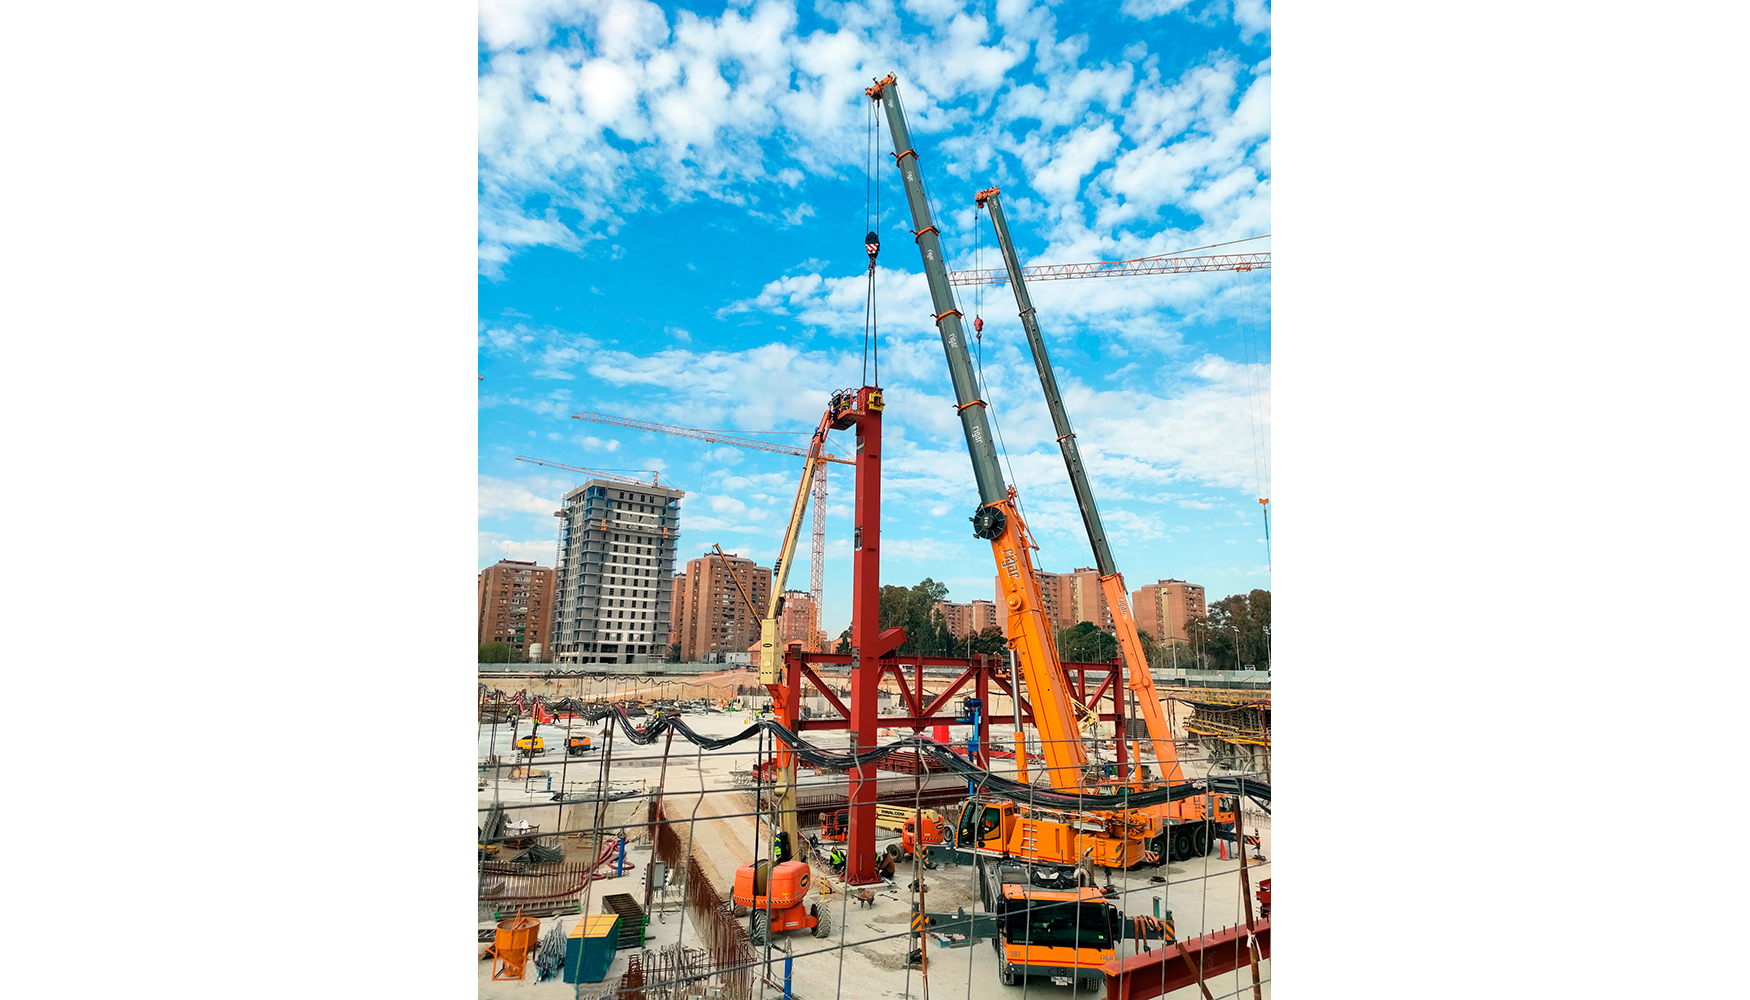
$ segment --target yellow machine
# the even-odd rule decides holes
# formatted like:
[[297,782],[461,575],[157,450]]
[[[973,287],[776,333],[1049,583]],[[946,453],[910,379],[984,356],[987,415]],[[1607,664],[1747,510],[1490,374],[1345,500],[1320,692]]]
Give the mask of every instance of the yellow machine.
[[544,751],[544,742],[543,738],[531,735],[516,740],[514,745],[517,751],[524,756],[533,757]]

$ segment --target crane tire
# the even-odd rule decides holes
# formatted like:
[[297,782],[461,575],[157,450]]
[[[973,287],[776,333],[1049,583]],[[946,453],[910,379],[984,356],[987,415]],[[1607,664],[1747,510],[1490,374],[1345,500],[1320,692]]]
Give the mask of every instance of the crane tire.
[[1171,860],[1184,860],[1194,856],[1194,845],[1192,835],[1188,827],[1182,826],[1174,828],[1172,832],[1173,855]]

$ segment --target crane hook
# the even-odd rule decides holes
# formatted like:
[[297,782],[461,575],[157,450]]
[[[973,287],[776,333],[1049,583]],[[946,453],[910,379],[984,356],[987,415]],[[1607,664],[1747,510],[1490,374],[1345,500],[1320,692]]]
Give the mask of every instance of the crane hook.
[[871,270],[873,269],[879,252],[880,244],[877,232],[871,231],[865,236],[865,247],[869,258]]
[[981,335],[984,324],[981,317],[975,316],[974,327],[976,333]]

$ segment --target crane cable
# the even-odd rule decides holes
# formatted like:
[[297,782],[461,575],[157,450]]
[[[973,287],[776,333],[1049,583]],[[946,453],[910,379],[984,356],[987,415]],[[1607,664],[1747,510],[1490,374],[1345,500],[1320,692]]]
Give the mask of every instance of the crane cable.
[[1242,301],[1242,344],[1245,351],[1247,380],[1249,389],[1248,415],[1251,419],[1255,483],[1262,512],[1266,549],[1266,566],[1271,564],[1269,521],[1269,486],[1264,480],[1267,467],[1268,431],[1259,429],[1263,421],[1263,405],[1260,386],[1261,374],[1261,354],[1255,342],[1257,324],[1254,320],[1253,300],[1249,296]]

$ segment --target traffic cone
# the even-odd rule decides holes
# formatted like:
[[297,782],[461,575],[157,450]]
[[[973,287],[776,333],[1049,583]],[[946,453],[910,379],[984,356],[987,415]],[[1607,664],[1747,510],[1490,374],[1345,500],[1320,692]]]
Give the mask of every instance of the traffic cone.
[[1226,840],[1222,838],[1219,842],[1220,846],[1220,856],[1221,860],[1228,860],[1228,853],[1226,849]]

